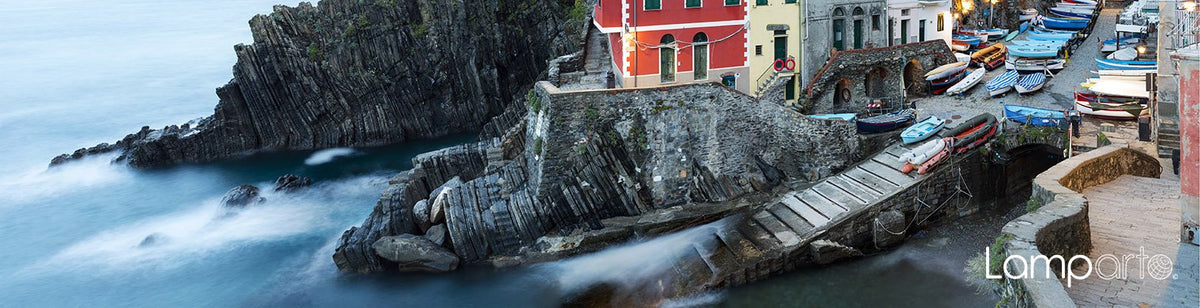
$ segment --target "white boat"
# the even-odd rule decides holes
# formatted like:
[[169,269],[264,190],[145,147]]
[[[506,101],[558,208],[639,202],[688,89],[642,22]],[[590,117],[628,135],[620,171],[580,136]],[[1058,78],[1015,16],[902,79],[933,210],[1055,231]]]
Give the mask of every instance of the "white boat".
[[966,54],[960,53],[955,53],[956,60],[960,62],[967,62],[971,61],[971,56]]
[[[1109,119],[1124,120],[1129,120],[1137,118],[1138,116],[1123,110],[1096,110],[1092,109],[1090,103],[1085,101],[1075,100],[1075,109],[1085,115]],[[1143,104],[1143,110],[1145,108]]]
[[946,95],[954,95],[963,93],[970,89],[981,81],[987,72],[987,68],[978,68],[973,71],[962,80],[946,90]]
[[1039,15],[1038,14],[1037,10],[1030,8],[1029,9],[1025,9],[1021,10],[1021,14],[1019,16],[1019,20],[1022,21],[1027,21],[1032,20],[1035,16]]
[[1088,87],[1092,91],[1098,94],[1105,95],[1130,97],[1141,98],[1149,98],[1149,91],[1144,90],[1146,87],[1144,82],[1128,80],[1102,79]]
[[906,162],[915,165],[920,165],[943,150],[946,144],[944,140],[940,138],[936,138],[925,143],[920,146],[909,151],[901,155],[898,159],[901,162]]
[[1189,58],[1193,59],[1200,58],[1200,43],[1194,43],[1184,47],[1171,52],[1171,55],[1180,57]]
[[1131,46],[1114,51],[1105,58],[1115,60],[1129,61],[1133,60],[1137,58],[1138,54],[1136,47]]
[[1046,81],[1046,77],[1044,73],[1038,72],[1022,76],[1013,87],[1019,94],[1027,94],[1041,89]]
[[1157,73],[1157,70],[1097,70],[1092,72],[1100,76],[1140,76],[1144,78],[1146,74],[1153,73]]
[[930,71],[925,74],[926,80],[930,81],[947,77],[951,76],[963,70],[967,67],[968,62],[956,62],[937,67]]
[[1047,70],[1055,71],[1062,70],[1065,66],[1065,61],[1061,59],[1047,59],[1043,60],[1039,59],[1031,59],[1009,58],[1005,62],[1006,69],[1027,72],[1039,72]]
[[1017,70],[1009,70],[1004,73],[995,77],[987,82],[985,85],[989,93],[989,95],[994,97],[1001,94],[1008,92],[1017,81],[1019,77]]

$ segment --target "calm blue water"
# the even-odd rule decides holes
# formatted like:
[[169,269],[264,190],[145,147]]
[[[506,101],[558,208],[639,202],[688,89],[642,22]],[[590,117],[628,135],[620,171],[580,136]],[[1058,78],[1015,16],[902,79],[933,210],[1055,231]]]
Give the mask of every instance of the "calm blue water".
[[[594,280],[613,279],[609,267],[646,266],[640,249],[610,251],[547,266],[505,271],[467,269],[448,275],[408,275],[400,277],[366,277],[338,274],[329,257],[335,240],[346,228],[363,222],[392,173],[406,169],[413,154],[471,140],[469,135],[397,146],[352,150],[354,155],[333,157],[332,152],[279,153],[222,162],[144,171],[108,163],[112,156],[94,158],[47,170],[46,165],[53,156],[102,142],[112,142],[146,124],[156,128],[210,115],[217,99],[213,90],[228,81],[235,60],[232,45],[251,41],[246,21],[255,14],[268,13],[277,0],[245,0],[105,1],[49,0],[41,1],[0,1],[0,149],[0,306],[208,306],[457,305],[547,306],[556,304],[565,290]],[[290,196],[266,192],[267,204],[249,209],[232,218],[217,220],[219,199],[228,189],[244,183],[264,187],[284,172],[314,177],[314,188]],[[731,303],[749,303],[747,297],[781,298],[773,304],[795,304],[784,296],[806,287],[786,278],[752,286],[730,296]],[[858,279],[818,271],[806,277],[849,287],[863,283]],[[153,233],[165,239],[155,246],[139,248],[138,243]],[[888,292],[954,280],[935,278],[924,284],[892,286]],[[802,300],[841,302],[844,298],[815,296]],[[952,264],[938,267],[943,273],[959,270]]]

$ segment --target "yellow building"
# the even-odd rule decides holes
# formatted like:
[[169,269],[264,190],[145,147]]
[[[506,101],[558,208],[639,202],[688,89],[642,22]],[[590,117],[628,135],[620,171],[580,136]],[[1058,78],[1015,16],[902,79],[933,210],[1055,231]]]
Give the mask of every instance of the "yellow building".
[[[794,72],[800,71],[802,27],[801,18],[803,0],[748,0],[748,15],[749,25],[747,49],[750,74],[751,94],[760,95],[760,88],[765,87],[776,78],[790,78],[787,99],[791,103],[800,91],[803,79]],[[776,75],[776,59],[781,59],[786,63],[784,70]]]

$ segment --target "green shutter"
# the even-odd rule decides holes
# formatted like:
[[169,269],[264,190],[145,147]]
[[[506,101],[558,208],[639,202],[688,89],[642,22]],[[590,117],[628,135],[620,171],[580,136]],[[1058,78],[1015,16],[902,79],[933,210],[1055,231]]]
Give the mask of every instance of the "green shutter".
[[790,4],[792,3],[796,3],[796,0],[785,0],[784,3]]
[[701,7],[701,0],[686,0],[685,3],[685,7],[688,8],[694,8]]
[[739,5],[741,4],[741,0],[725,0],[724,3],[727,6],[732,6]]
[[[768,5],[768,0],[756,0],[756,5],[762,6],[767,5]],[[729,1],[726,1],[727,6],[729,3]]]
[[661,9],[661,0],[644,0],[644,10],[656,10]]

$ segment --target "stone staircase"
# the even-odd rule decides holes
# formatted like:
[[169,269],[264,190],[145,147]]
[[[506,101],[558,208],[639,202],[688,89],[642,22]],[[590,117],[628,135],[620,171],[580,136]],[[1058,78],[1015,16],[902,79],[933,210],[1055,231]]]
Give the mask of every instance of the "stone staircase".
[[584,57],[583,70],[578,72],[571,72],[563,75],[569,79],[577,79],[577,82],[571,82],[564,84],[561,88],[569,90],[602,89],[607,88],[607,76],[612,70],[612,58],[607,35],[592,27],[589,31],[584,53]]
[[[1171,119],[1163,118],[1159,118],[1157,122],[1157,153],[1159,158],[1171,158],[1174,150],[1180,150],[1180,143],[1179,128],[1176,117]],[[1172,103],[1170,107],[1175,107]],[[1164,108],[1162,105],[1160,108]]]
[[882,152],[843,172],[825,179],[806,189],[787,193],[763,209],[747,214],[744,219],[714,228],[712,233],[698,238],[693,245],[694,251],[677,262],[674,267],[676,277],[693,285],[702,282],[704,287],[720,287],[745,283],[792,269],[808,251],[801,249],[833,227],[846,223],[849,217],[859,215],[891,197],[908,189],[930,177],[929,175],[904,174],[899,171],[901,164],[895,160],[909,148],[894,144]]

